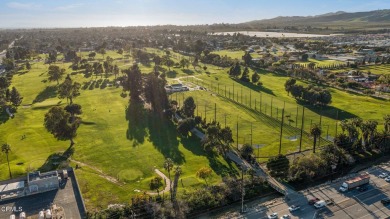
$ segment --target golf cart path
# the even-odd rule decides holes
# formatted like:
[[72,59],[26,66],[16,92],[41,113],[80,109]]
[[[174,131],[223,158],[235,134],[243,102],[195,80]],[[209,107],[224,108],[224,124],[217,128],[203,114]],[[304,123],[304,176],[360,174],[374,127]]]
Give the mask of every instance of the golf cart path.
[[[163,178],[166,183],[166,185],[164,189],[165,190],[159,191],[162,192],[169,192],[170,188],[170,184],[171,182],[169,178],[163,173],[159,170],[157,169],[153,170],[161,177]],[[156,192],[148,192],[149,195],[158,195],[158,193]]]

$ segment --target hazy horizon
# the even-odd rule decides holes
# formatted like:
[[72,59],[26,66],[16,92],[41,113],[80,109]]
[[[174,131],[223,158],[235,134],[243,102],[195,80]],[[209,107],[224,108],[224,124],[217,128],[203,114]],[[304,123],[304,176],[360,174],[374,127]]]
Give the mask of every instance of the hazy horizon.
[[189,25],[223,23],[239,23],[253,20],[268,19],[280,16],[312,16],[327,13],[341,11],[352,12],[367,11],[390,8],[390,1],[381,0],[375,1],[351,0],[331,0],[318,3],[312,0],[284,1],[245,0],[243,1],[223,0],[205,1],[207,0],[191,1],[165,0],[115,0],[111,1],[99,0],[94,1],[90,0],[71,0],[67,1],[63,0],[53,1],[48,0],[34,1],[18,0],[20,1],[5,1],[0,3],[0,28],[4,29],[23,28],[60,28],[85,27],[130,26],[178,25]]

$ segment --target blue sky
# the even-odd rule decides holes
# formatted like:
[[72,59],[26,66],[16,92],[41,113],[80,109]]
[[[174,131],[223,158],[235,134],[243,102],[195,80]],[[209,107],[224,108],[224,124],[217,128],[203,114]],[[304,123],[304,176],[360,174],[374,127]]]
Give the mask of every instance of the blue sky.
[[172,24],[180,25],[193,24],[236,23],[261,19],[272,18],[277,16],[316,15],[330,12],[343,11],[351,12],[376,10],[379,9],[390,9],[390,0],[324,0],[320,1],[316,0],[110,0],[18,0],[12,1],[4,0],[0,0],[0,28],[21,28],[44,27],[80,27],[113,26],[155,25]]

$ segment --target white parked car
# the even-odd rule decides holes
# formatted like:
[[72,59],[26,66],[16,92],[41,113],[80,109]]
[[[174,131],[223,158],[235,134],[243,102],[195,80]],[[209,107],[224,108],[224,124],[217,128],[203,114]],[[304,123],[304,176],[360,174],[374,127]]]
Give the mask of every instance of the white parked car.
[[298,205],[293,205],[288,208],[290,212],[296,211],[300,209],[300,206]]
[[290,215],[286,214],[287,215],[283,215],[282,217],[279,218],[282,219],[290,219]]
[[385,178],[388,177],[388,173],[382,173],[378,176],[381,178]]
[[271,219],[277,219],[278,218],[278,214],[277,213],[273,213],[270,215],[268,215],[268,218]]
[[387,182],[390,182],[390,176],[389,176],[385,178],[386,183]]

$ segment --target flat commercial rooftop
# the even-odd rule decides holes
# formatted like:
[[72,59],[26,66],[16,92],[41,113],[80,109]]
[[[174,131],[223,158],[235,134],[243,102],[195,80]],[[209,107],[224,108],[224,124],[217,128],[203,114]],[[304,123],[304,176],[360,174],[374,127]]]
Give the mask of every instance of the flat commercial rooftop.
[[60,185],[60,189],[33,195],[14,199],[6,201],[0,202],[0,218],[3,219],[9,218],[12,213],[18,216],[20,212],[11,212],[17,210],[21,210],[26,213],[26,216],[29,217],[33,216],[33,218],[37,217],[39,211],[49,209],[52,203],[64,208],[65,214],[65,219],[79,219],[84,218],[85,213],[85,209],[83,204],[81,195],[77,186],[76,180],[73,171],[68,171],[68,178],[65,183]]
[[24,188],[24,181],[18,181],[20,182],[16,182],[7,184],[0,185],[0,193],[11,191],[12,191]]

